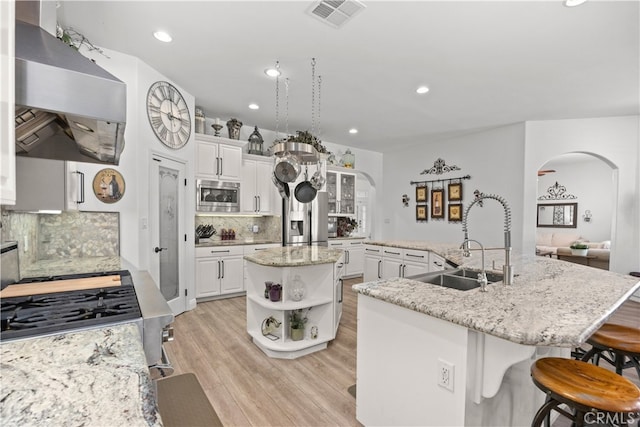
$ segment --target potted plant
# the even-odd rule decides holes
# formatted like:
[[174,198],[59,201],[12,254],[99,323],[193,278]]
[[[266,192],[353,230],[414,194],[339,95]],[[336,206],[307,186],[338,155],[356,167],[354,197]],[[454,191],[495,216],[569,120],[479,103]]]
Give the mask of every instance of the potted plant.
[[338,217],[337,222],[337,233],[338,237],[349,237],[353,230],[357,228],[358,224],[357,220],[347,217]]
[[291,340],[296,341],[302,340],[304,337],[305,329],[305,325],[308,320],[307,316],[308,308],[303,314],[303,309],[297,309],[295,310],[291,310],[289,317],[290,334]]
[[584,243],[576,242],[570,246],[570,248],[573,256],[586,256],[588,252],[588,245]]

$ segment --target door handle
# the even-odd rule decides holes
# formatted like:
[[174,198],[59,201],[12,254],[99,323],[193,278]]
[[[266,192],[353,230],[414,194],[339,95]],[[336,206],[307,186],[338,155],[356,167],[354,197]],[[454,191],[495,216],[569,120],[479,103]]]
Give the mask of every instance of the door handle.
[[167,250],[167,248],[155,247],[154,250],[155,253],[158,253],[164,250]]
[[220,279],[221,277],[221,267],[220,260],[216,261],[218,262],[218,275],[217,279]]
[[378,262],[378,279],[379,279],[383,278],[381,276],[381,266],[382,262],[380,259]]
[[221,278],[224,279],[224,262],[222,259],[221,263],[222,267]]
[[402,270],[403,266],[401,263],[399,266],[399,277],[402,277]]
[[345,250],[346,258],[346,262],[344,263],[349,264],[350,262],[350,255],[348,250]]
[[343,295],[344,283],[342,278],[339,279],[340,285],[340,297],[338,303],[342,303],[343,301]]
[[78,200],[74,201],[78,204],[80,204],[85,203],[85,199],[84,194],[85,190],[84,183],[84,173],[79,171],[72,171],[80,177],[79,182],[80,182]]
[[257,198],[257,212],[260,212],[261,210],[261,203],[260,196],[256,196]]
[[219,168],[219,175],[222,176],[223,174],[223,160],[222,158],[218,158],[219,160],[220,167]]

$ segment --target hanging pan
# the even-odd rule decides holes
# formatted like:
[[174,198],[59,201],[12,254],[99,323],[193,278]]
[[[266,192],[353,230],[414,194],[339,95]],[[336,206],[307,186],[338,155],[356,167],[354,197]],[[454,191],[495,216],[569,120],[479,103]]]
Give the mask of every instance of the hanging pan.
[[300,166],[298,160],[294,156],[287,152],[282,157],[278,159],[275,165],[274,170],[275,176],[281,181],[287,183],[294,182],[300,174]]
[[299,202],[304,203],[309,203],[315,199],[317,193],[317,189],[313,185],[308,179],[308,175],[305,169],[305,180],[299,183],[296,187],[294,193],[295,197]]
[[288,200],[290,196],[289,184],[281,181],[279,180],[274,171],[272,175],[272,180],[279,192],[281,197]]

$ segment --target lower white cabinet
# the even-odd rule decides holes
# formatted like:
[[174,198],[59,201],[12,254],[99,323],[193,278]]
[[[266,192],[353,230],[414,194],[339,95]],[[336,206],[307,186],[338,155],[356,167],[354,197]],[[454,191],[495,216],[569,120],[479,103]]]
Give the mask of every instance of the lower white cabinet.
[[330,239],[328,245],[329,247],[333,247],[343,249],[345,253],[344,256],[344,278],[349,278],[361,276],[363,275],[365,266],[365,251],[363,241],[365,239]]
[[408,277],[428,272],[430,268],[429,258],[433,254],[428,251],[414,250],[391,247],[372,245],[364,245],[364,282],[397,277]]
[[196,298],[214,297],[222,295],[236,293],[244,291],[244,277],[243,258],[244,250],[242,246],[215,246],[213,247],[197,247],[195,252],[196,276]]
[[431,254],[430,252],[430,259],[429,270],[430,272],[435,271],[441,271],[445,269],[445,265],[446,261],[443,257],[432,252]]

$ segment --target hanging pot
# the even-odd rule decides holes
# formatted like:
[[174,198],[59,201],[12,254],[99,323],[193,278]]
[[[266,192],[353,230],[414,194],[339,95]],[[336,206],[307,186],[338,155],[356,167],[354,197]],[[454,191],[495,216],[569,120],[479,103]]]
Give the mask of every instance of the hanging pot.
[[279,180],[275,174],[275,170],[272,176],[272,180],[279,192],[281,197],[285,199],[289,199],[290,195],[289,184],[283,182]]
[[287,152],[281,158],[277,160],[274,170],[276,177],[281,181],[287,183],[294,182],[300,174],[300,166],[298,160],[293,156]]
[[320,191],[324,185],[326,181],[324,177],[322,175],[319,164],[318,163],[317,169],[313,176],[311,177],[310,181],[312,185],[315,190]]
[[305,181],[300,182],[296,187],[294,193],[295,197],[299,202],[304,203],[308,203],[314,200],[317,194],[317,189],[313,185],[307,178],[307,174],[305,171]]

